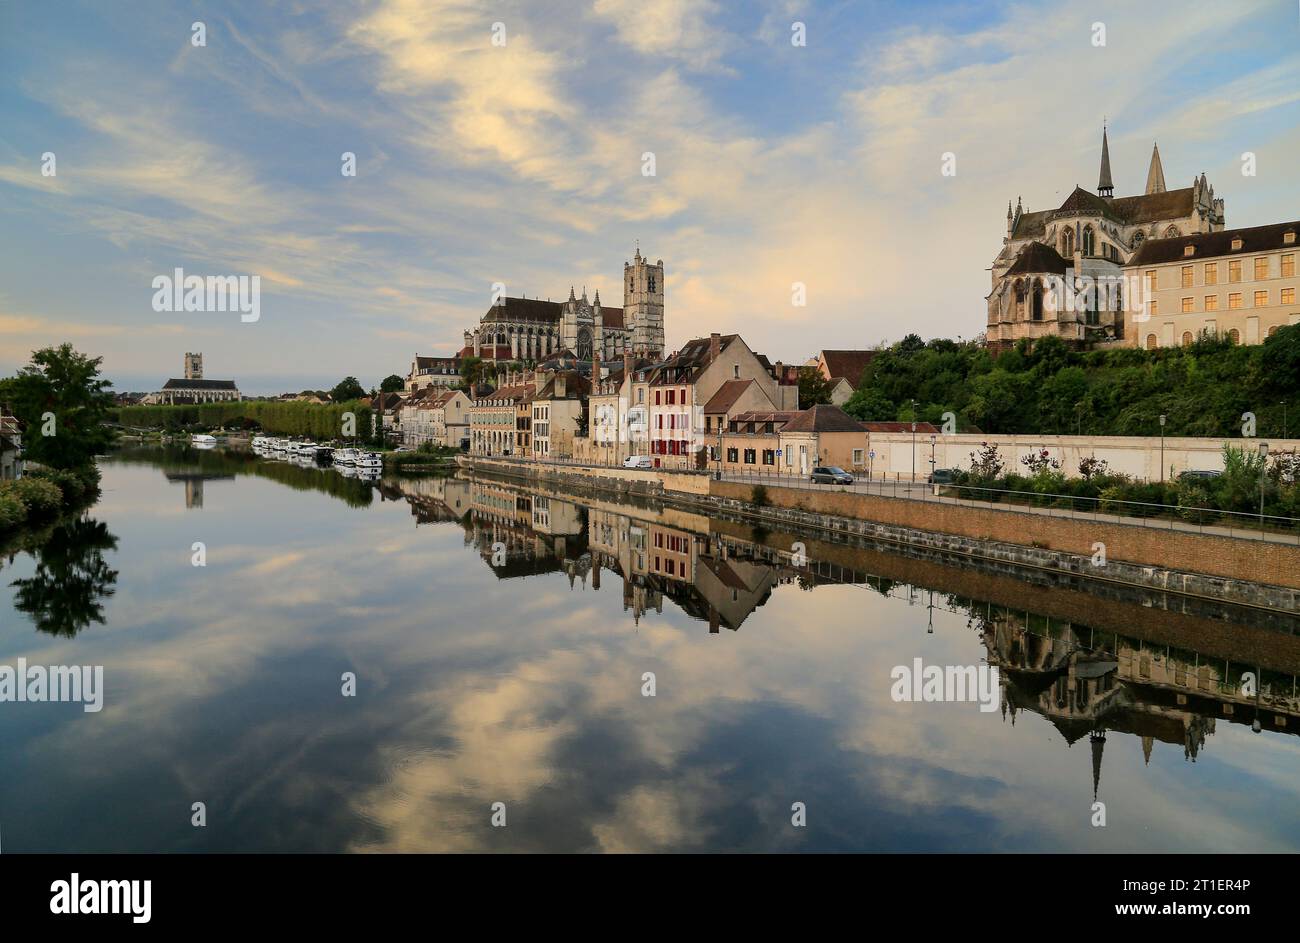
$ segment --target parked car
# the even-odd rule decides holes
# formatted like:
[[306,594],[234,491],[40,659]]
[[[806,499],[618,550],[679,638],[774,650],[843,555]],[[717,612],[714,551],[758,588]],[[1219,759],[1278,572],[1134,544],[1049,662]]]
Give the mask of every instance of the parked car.
[[654,467],[650,456],[642,455],[633,455],[624,460],[623,467],[628,468],[648,469]]
[[811,476],[812,483],[842,484],[851,485],[854,481],[853,475],[836,466],[818,466],[813,469]]
[[1178,480],[1183,481],[1211,480],[1222,476],[1222,472],[1215,470],[1186,470],[1178,474]]
[[936,468],[927,478],[927,482],[934,484],[950,484],[955,481],[958,473],[958,469],[944,468]]

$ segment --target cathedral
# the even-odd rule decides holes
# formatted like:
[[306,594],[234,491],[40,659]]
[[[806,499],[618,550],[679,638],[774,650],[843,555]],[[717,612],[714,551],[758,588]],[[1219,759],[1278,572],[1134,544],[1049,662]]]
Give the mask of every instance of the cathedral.
[[539,362],[565,351],[585,363],[597,356],[602,360],[615,360],[628,351],[640,357],[661,358],[664,348],[664,265],[661,259],[653,263],[642,257],[638,248],[632,261],[623,266],[623,307],[603,307],[598,289],[589,302],[585,286],[579,298],[571,286],[568,300],[560,302],[523,297],[505,297],[488,309],[475,329],[464,331],[464,346],[458,354],[462,357],[475,356],[491,362]]
[[995,353],[1011,348],[1018,339],[1057,336],[1074,347],[1124,342],[1123,296],[1100,293],[1068,308],[1048,303],[1049,287],[1083,278],[1095,283],[1121,284],[1122,269],[1146,241],[1215,232],[1224,229],[1224,200],[1216,198],[1203,173],[1186,188],[1167,190],[1158,146],[1153,146],[1143,194],[1115,197],[1107,133],[1103,128],[1099,179],[1095,194],[1077,186],[1058,208],[1027,212],[1018,198],[1014,209],[1008,204],[1004,245],[992,264],[992,289],[987,298],[986,346]]

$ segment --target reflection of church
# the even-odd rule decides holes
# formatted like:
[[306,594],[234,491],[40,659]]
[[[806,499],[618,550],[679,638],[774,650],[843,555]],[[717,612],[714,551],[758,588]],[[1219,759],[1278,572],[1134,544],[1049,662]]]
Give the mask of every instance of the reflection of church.
[[625,264],[623,278],[623,308],[602,306],[599,289],[589,302],[585,286],[579,297],[571,286],[568,300],[561,302],[523,297],[504,297],[485,312],[477,328],[465,331],[460,357],[473,356],[492,362],[539,362],[564,351],[587,363],[597,352],[602,360],[616,360],[629,350],[637,355],[658,358],[664,351],[664,261],[651,262],[641,256],[638,248],[632,262]]

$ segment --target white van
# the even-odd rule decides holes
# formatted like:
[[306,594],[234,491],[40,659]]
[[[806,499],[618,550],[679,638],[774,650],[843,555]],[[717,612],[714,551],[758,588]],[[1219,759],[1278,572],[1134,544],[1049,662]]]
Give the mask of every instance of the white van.
[[643,468],[648,469],[653,467],[652,461],[649,456],[641,455],[637,455],[626,458],[622,467],[629,468]]

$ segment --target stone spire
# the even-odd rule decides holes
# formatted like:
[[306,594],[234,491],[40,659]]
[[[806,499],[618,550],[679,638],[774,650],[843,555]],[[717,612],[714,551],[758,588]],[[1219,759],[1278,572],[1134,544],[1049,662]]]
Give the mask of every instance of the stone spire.
[[1097,191],[1099,196],[1106,198],[1112,198],[1114,188],[1110,164],[1107,128],[1103,127],[1103,139],[1099,180]]
[[1105,743],[1105,730],[1095,730],[1090,733],[1090,742],[1092,759],[1094,794],[1094,801],[1097,797],[1101,772],[1102,759]]
[[1153,144],[1153,150],[1146,183],[1145,194],[1149,195],[1159,193],[1164,193],[1167,189],[1157,144]]

